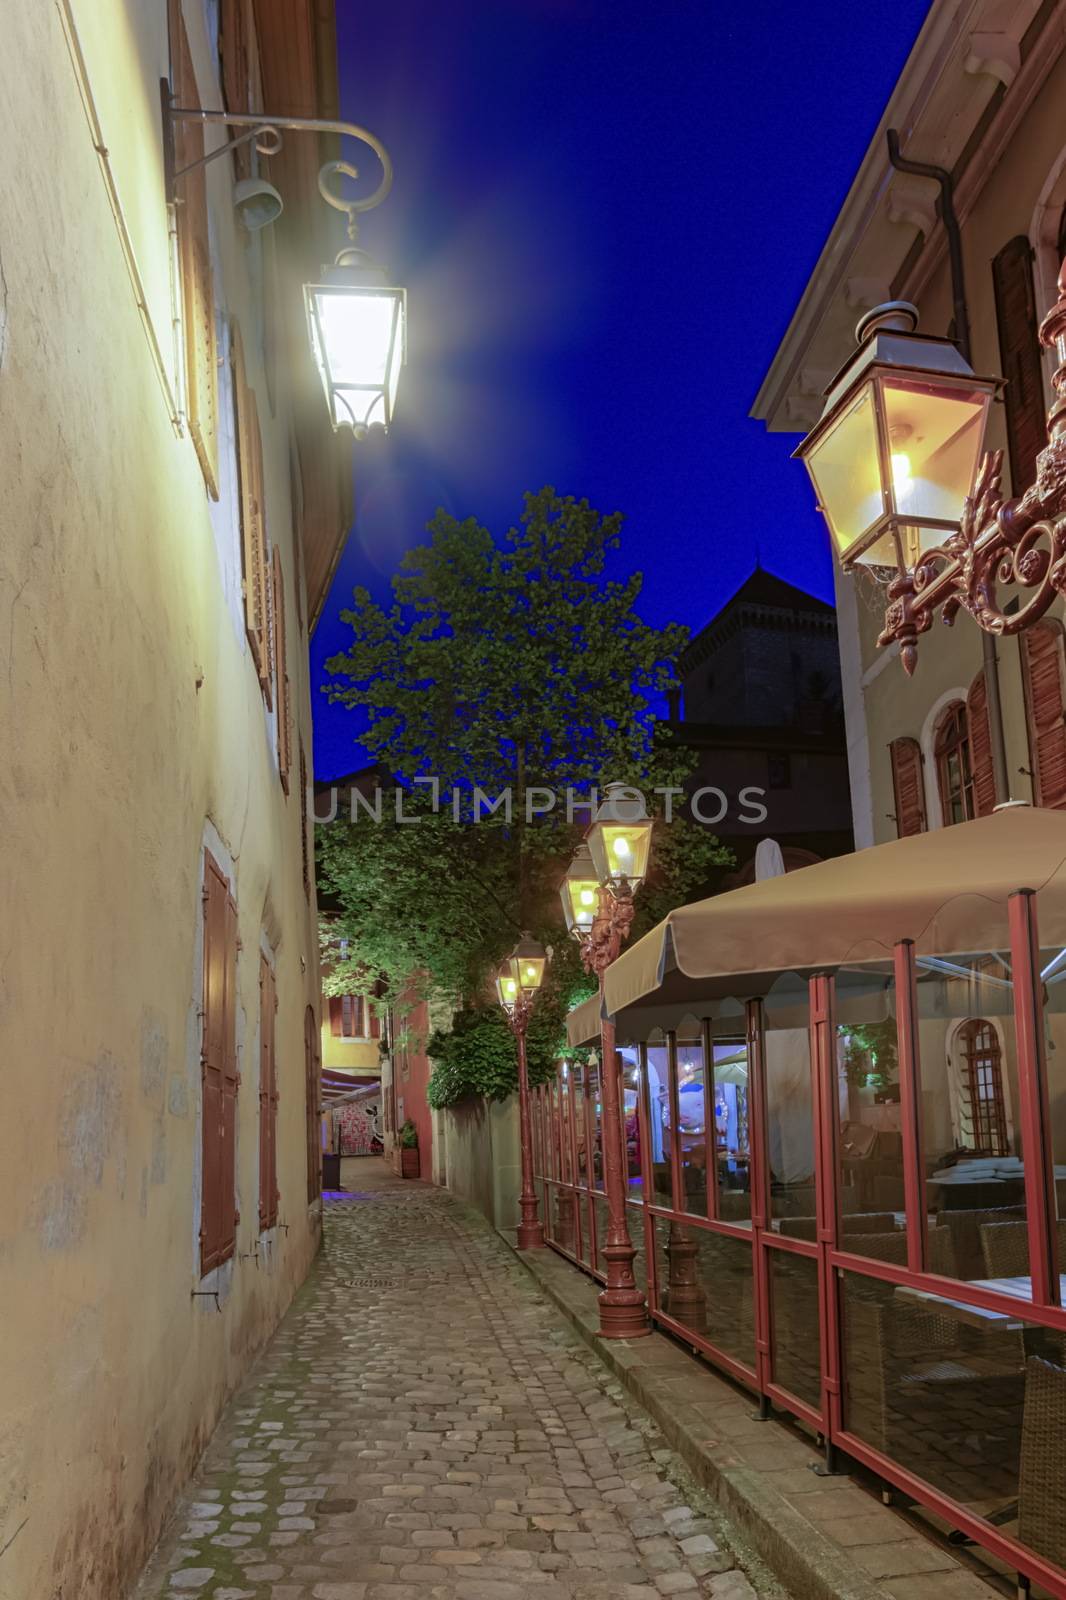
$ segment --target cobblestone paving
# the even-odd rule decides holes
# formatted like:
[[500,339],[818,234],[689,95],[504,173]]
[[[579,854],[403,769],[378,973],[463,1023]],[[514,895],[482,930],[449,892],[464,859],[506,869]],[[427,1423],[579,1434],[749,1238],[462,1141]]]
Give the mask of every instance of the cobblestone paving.
[[137,1590],[143,1600],[461,1600],[653,1600],[669,1595],[749,1600],[757,1593],[735,1560],[723,1520],[699,1495],[651,1422],[576,1339],[496,1234],[444,1192],[379,1176],[360,1162],[348,1182],[370,1182],[364,1193],[327,1200],[326,1246],[273,1342],[230,1407],[170,1528]]

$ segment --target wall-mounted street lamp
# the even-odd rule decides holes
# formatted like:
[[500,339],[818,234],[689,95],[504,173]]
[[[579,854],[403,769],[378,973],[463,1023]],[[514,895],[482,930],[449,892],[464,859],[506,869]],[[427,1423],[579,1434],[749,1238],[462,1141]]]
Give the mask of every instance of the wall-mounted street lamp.
[[[371,132],[350,122],[201,110],[174,106],[168,81],[161,82],[167,199],[178,202],[183,178],[240,145],[251,142],[261,155],[274,156],[282,149],[282,131],[346,134],[369,146],[382,165],[382,177],[375,191],[365,198],[351,199],[333,191],[328,181],[334,173],[358,178],[358,169],[344,161],[329,161],[320,168],[318,183],[324,201],[347,215],[350,243],[322,273],[321,282],[305,285],[304,294],[311,348],[322,381],[334,431],[347,426],[360,438],[375,424],[387,430],[393,420],[400,373],[406,359],[406,290],[388,284],[386,271],[357,245],[357,215],[378,205],[391,190],[393,174],[389,152]],[[237,137],[179,170],[175,167],[174,124],[178,120],[244,129]],[[250,226],[263,227],[281,213],[281,198],[269,185],[258,183],[251,190],[246,179],[242,192],[234,197]]]
[[527,935],[523,935],[512,954],[500,965],[496,980],[497,995],[516,1041],[518,1064],[521,1181],[519,1225],[517,1231],[518,1249],[542,1248],[545,1244],[543,1227],[538,1215],[538,1207],[533,1175],[532,1129],[526,1043],[526,1032],[536,994],[543,984],[550,952]]
[[[830,387],[822,417],[796,452],[807,466],[844,570],[861,564],[891,571],[881,645],[899,641],[903,666],[911,674],[916,664],[918,635],[928,630],[938,610],[949,624],[962,608],[990,635],[1017,634],[1043,616],[1058,595],[1066,595],[1066,263],[1059,278],[1059,300],[1040,327],[1041,344],[1057,347],[1060,363],[1053,380],[1056,398],[1048,417],[1049,443],[1037,460],[1036,483],[1019,499],[1005,500],[1001,491],[1002,450],[985,456],[978,470],[989,404],[1001,383],[976,377],[953,341],[917,334],[917,309],[902,301],[869,311],[856,328],[858,348]],[[1036,591],[1013,615],[1001,607],[996,590],[1006,582]]]

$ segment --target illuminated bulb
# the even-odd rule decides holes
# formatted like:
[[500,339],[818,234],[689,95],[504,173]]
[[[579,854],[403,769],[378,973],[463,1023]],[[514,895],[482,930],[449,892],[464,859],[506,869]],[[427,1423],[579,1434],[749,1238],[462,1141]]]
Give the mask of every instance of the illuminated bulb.
[[594,903],[594,893],[591,889],[585,888],[580,891],[579,898],[581,906],[592,906]]
[[613,845],[613,850],[615,855],[619,860],[624,862],[631,854],[631,848],[628,840],[623,835],[614,840]]
[[527,966],[526,973],[527,979],[533,979],[536,975],[536,970],[531,966]]
[[911,479],[911,464],[909,456],[905,453],[900,452],[891,454],[891,462],[894,485],[897,490],[903,490],[909,487]]

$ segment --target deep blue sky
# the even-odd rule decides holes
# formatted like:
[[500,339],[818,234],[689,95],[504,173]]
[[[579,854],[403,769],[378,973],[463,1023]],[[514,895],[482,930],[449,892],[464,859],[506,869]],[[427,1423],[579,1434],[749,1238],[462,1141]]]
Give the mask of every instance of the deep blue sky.
[[409,288],[410,346],[391,436],[356,449],[356,518],[312,644],[316,777],[328,780],[364,763],[353,713],[330,705],[316,687],[327,678],[323,663],[351,637],[338,615],[359,582],[385,601],[391,574],[439,504],[503,533],[519,516],[522,491],[549,483],[626,517],[618,569],[644,571],[643,615],[700,627],[746,576],[755,561],[831,599],[829,549],[802,467],[790,461],[791,438],[769,435],[746,415],[926,12],[928,0],[751,0],[737,9],[715,0],[390,0],[383,5],[337,0],[342,115],[371,127],[392,151],[396,175],[392,196],[363,220],[361,241]]

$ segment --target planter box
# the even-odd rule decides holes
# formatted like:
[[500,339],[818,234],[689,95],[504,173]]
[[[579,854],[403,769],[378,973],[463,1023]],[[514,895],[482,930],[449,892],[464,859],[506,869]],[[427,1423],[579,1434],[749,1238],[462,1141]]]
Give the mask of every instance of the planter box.
[[392,1163],[395,1174],[403,1179],[418,1179],[420,1175],[419,1151],[417,1147],[411,1148],[403,1148],[396,1146],[392,1153]]

